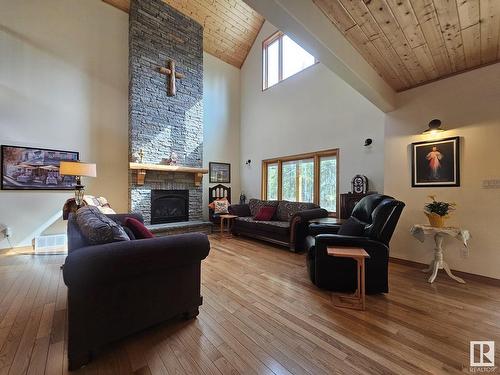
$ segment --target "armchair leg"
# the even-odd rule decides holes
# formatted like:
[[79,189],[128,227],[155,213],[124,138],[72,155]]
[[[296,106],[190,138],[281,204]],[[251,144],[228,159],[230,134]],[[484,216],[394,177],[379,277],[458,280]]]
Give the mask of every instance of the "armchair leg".
[[199,314],[199,308],[197,307],[192,309],[191,309],[187,311],[182,314],[183,319],[188,320],[196,318]]
[[89,363],[91,359],[91,355],[90,351],[81,351],[83,352],[72,353],[68,353],[68,367],[69,371],[73,371],[76,370]]

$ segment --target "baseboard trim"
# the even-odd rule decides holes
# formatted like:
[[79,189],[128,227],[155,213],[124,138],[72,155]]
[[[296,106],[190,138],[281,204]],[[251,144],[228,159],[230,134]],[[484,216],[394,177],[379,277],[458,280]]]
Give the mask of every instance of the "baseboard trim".
[[[484,284],[500,287],[500,279],[497,279],[481,275],[474,274],[456,270],[452,270],[453,274],[462,278],[469,280],[480,282]],[[400,264],[408,266],[415,268],[427,268],[428,264],[397,258],[391,257],[388,259],[393,263]]]

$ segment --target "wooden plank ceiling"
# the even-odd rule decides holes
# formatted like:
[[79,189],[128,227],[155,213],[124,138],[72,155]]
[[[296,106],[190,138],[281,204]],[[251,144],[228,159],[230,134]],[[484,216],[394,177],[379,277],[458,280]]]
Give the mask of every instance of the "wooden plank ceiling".
[[500,0],[312,0],[391,87],[399,92],[428,82],[499,61],[500,57],[499,39],[500,27]]
[[[204,26],[204,50],[218,58],[240,69],[264,22],[264,18],[252,9],[241,0],[164,0],[164,2]],[[129,11],[130,0],[102,0],[105,2],[127,12]]]

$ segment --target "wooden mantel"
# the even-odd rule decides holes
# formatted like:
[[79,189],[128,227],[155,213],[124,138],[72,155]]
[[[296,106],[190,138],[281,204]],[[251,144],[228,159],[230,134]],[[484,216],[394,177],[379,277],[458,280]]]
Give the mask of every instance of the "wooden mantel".
[[203,174],[208,174],[208,169],[199,168],[182,166],[172,165],[150,164],[146,164],[140,163],[130,162],[128,167],[132,170],[137,170],[137,185],[144,185],[144,182],[147,171],[151,171],[173,173],[192,173],[194,176],[194,182],[195,186],[200,186],[202,180]]

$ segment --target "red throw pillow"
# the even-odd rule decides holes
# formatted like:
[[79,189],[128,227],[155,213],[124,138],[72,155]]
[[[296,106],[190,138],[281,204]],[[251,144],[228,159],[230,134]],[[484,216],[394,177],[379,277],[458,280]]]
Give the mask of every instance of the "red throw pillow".
[[254,218],[257,221],[270,221],[274,215],[275,211],[276,211],[276,207],[272,206],[263,206]]
[[125,226],[129,228],[137,239],[141,239],[154,238],[154,236],[152,232],[148,229],[145,226],[142,222],[136,219],[131,217],[127,217],[126,219],[125,217]]

